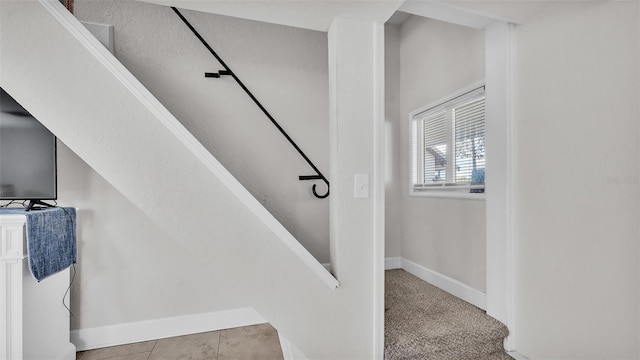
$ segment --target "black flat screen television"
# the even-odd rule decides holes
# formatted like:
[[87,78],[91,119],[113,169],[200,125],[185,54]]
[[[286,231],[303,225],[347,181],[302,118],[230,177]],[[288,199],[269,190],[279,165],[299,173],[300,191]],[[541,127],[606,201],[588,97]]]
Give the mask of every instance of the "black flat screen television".
[[57,180],[56,137],[6,92],[0,87],[0,200],[28,201],[28,211],[36,205],[48,205],[43,200],[57,200]]

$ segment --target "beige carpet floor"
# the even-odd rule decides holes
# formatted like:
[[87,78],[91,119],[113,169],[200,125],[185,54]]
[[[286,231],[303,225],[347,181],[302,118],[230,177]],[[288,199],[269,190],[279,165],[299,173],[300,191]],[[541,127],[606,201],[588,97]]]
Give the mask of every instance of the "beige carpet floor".
[[402,270],[398,269],[385,271],[385,360],[392,360],[469,360],[473,359],[492,360],[513,360],[504,352],[503,339],[509,334],[506,326],[488,315],[482,310]]

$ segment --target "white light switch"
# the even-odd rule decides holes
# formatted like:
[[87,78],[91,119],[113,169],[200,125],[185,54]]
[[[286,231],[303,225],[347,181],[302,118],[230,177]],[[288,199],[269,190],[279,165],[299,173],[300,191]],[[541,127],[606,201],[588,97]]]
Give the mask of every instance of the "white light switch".
[[354,174],[354,198],[369,198],[369,178],[368,174]]

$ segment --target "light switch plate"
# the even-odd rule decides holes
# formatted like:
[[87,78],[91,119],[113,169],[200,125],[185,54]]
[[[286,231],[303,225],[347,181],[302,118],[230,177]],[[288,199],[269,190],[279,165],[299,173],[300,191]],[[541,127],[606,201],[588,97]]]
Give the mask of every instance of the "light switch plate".
[[354,198],[369,198],[369,174],[354,174]]

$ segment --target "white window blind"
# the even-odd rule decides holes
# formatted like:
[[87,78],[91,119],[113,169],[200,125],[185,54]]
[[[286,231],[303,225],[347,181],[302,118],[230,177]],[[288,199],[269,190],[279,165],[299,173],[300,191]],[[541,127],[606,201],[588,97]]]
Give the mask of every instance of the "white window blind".
[[484,87],[482,86],[413,114],[411,121],[412,156],[411,161],[413,191],[455,191],[484,192],[485,148],[485,110]]
[[442,183],[446,182],[447,137],[446,115],[444,111],[438,111],[422,119],[423,129],[424,149],[423,160],[423,178],[429,180],[434,183]]

